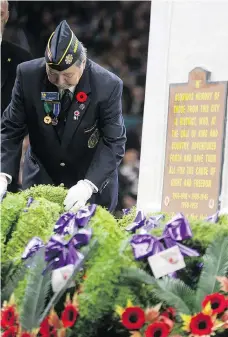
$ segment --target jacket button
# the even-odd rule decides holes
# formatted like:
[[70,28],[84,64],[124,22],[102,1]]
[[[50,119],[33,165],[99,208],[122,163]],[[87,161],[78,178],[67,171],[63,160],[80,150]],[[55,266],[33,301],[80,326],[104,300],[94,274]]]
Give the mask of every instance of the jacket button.
[[64,167],[66,165],[64,164],[66,163],[62,162],[61,161],[60,166]]

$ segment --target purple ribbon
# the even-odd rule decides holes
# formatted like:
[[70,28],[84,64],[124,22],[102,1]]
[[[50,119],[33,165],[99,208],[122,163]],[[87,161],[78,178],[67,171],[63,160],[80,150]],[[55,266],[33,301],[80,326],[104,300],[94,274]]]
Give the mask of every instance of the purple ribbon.
[[[149,234],[137,234],[133,236],[130,242],[133,249],[134,256],[136,260],[140,260],[158,253],[172,247],[176,245],[178,246],[182,255],[189,256],[199,256],[198,252],[178,242],[184,240],[191,238],[192,234],[189,223],[182,213],[179,213],[169,222],[166,224],[165,228],[161,237],[155,237]],[[163,240],[164,244],[161,242]]]
[[42,240],[38,237],[33,237],[29,242],[26,247],[22,255],[22,259],[25,260],[31,257],[42,247],[44,247],[44,244]]
[[[25,260],[30,257],[38,251],[41,247],[45,247],[45,260],[48,264],[48,265],[44,272],[49,269],[55,269],[60,268],[69,264],[75,264],[79,260],[84,258],[82,254],[77,250],[82,246],[88,244],[91,238],[92,234],[92,228],[84,228],[88,223],[91,217],[95,212],[96,208],[95,204],[86,207],[82,208],[75,214],[70,212],[63,214],[55,224],[54,231],[56,234],[51,237],[48,243],[45,246],[43,242],[40,238],[35,237],[28,243],[22,256],[22,259]],[[67,241],[62,236],[69,233],[72,237]]]
[[217,223],[219,219],[219,211],[216,212],[216,213],[206,218],[205,221],[212,223]]
[[90,219],[94,214],[97,206],[95,204],[91,204],[93,205],[86,206],[80,209],[79,210],[76,214],[75,216],[78,227],[83,227],[87,226],[88,223]]
[[89,242],[91,238],[92,234],[92,229],[90,228],[88,229],[80,229],[77,233],[73,238],[74,247],[77,249],[84,245],[87,245]]
[[160,220],[164,219],[166,217],[163,214],[162,215],[152,216],[150,217],[145,221],[145,225],[143,227],[144,230],[148,232],[149,231],[152,229],[153,229],[160,226]]
[[93,205],[83,207],[75,214],[71,212],[64,213],[58,220],[55,225],[54,228],[54,232],[58,234],[63,235],[69,234],[71,235],[79,228],[87,226],[88,223],[90,219],[94,214],[96,209],[96,204],[91,204]]
[[29,206],[33,203],[34,199],[31,197],[30,196],[27,202],[27,205],[25,206],[29,207],[31,207]]
[[27,202],[26,207],[24,210],[24,212],[28,212],[27,207],[28,209],[33,202],[35,200],[31,197],[29,197]]
[[162,215],[152,216],[147,219],[146,218],[146,217],[142,211],[138,211],[138,212],[133,222],[134,223],[132,223],[126,227],[126,231],[130,231],[134,232],[138,229],[139,229],[140,227],[144,234],[152,229],[157,227],[160,225],[159,221],[165,217],[162,213]]
[[130,213],[131,209],[129,208],[125,208],[127,209],[122,209],[122,211],[124,215],[128,215]]
[[77,249],[84,245],[88,244],[92,235],[92,229],[81,229],[69,240],[67,241],[61,236],[57,234],[52,236],[47,244],[45,248],[45,261],[49,264],[45,270],[50,269],[54,270],[65,266],[71,264],[75,264],[79,260],[81,260],[85,257]]
[[133,222],[134,223],[132,223],[126,227],[126,231],[130,231],[134,232],[139,228],[143,227],[145,223],[146,219],[146,217],[142,211],[139,211],[136,216],[136,217]]
[[68,213],[65,213],[59,218],[54,227],[54,232],[57,234],[64,235],[68,234],[72,235],[76,228],[75,218],[75,214],[70,212],[66,212]]

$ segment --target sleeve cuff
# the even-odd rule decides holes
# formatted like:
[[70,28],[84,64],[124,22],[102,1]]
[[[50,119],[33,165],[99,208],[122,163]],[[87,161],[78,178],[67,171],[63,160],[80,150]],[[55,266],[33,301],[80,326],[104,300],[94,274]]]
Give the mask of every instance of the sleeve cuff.
[[11,176],[8,174],[4,173],[0,173],[1,176],[5,176],[7,180],[7,182],[9,185],[12,181],[12,176]]
[[98,188],[89,180],[85,179],[83,180],[88,183],[93,189],[93,193],[97,193],[98,192]]

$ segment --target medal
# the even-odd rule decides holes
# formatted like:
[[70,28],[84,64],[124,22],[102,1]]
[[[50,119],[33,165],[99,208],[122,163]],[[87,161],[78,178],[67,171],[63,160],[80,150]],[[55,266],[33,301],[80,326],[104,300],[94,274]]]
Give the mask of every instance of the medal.
[[54,118],[52,120],[52,125],[55,126],[58,124],[58,118],[60,111],[60,103],[54,103],[53,106],[53,112]]
[[80,112],[78,110],[74,112],[74,120],[78,120],[78,119],[80,116]]
[[51,122],[53,126],[56,126],[58,123],[58,119],[57,118],[53,118]]
[[50,124],[52,122],[52,118],[49,116],[45,116],[44,119],[44,123],[46,124]]

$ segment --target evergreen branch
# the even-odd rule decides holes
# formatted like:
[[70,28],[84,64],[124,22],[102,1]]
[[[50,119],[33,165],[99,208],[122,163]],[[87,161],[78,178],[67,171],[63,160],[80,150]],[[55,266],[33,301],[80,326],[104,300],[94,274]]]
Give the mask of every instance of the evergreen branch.
[[194,291],[186,285],[183,281],[169,277],[163,277],[165,278],[159,280],[155,280],[155,284],[152,290],[154,294],[158,299],[163,301],[169,305],[175,307],[179,313],[190,314],[193,303],[194,295]]
[[25,265],[23,264],[19,265],[21,266],[16,267],[16,270],[15,270],[12,262],[9,262],[7,271],[4,270],[5,275],[5,279],[4,286],[1,291],[1,303],[3,303],[3,301],[8,300],[16,287],[20,281],[24,278],[25,272],[27,270]]
[[43,277],[42,273],[45,266],[44,254],[44,250],[41,250],[34,258],[34,263],[29,274],[27,286],[25,290],[25,294],[22,306],[22,312],[20,316],[20,322],[24,330],[29,331],[35,328],[39,328],[39,320],[42,313],[45,307],[45,302],[49,292],[50,288],[51,280],[50,273],[47,272]]
[[153,294],[160,300],[164,301],[169,305],[173,306],[180,312],[188,314],[190,313],[190,309],[192,305],[192,301],[194,293],[192,289],[191,289],[183,282],[179,280],[170,277],[166,277],[162,279],[157,280],[144,271],[140,269],[134,268],[123,269],[122,277],[123,283],[129,284],[129,281],[133,281],[135,282],[142,283],[150,285],[153,285],[152,290]]
[[218,282],[216,279],[217,276],[225,276],[228,272],[228,237],[220,237],[209,246],[203,259],[204,266],[200,278],[196,294],[195,303],[195,308],[197,311],[201,310],[201,304],[205,296],[219,291],[220,287]]
[[153,277],[143,270],[138,268],[133,268],[124,268],[121,275],[121,278],[123,282],[128,284],[129,281],[132,281],[138,283],[142,283],[150,285],[152,285],[156,283],[156,281]]

